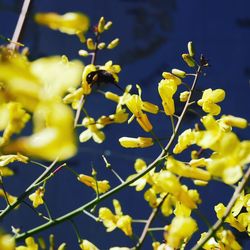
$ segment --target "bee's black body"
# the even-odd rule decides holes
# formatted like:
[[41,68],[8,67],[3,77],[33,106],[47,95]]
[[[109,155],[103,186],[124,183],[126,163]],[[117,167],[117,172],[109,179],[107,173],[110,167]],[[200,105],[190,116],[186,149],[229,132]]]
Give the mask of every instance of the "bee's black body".
[[123,91],[123,89],[119,86],[115,80],[114,76],[112,74],[105,70],[97,70],[92,72],[91,72],[87,75],[86,80],[89,83],[87,84],[91,84],[91,86],[96,85],[98,86],[106,84],[113,84]]

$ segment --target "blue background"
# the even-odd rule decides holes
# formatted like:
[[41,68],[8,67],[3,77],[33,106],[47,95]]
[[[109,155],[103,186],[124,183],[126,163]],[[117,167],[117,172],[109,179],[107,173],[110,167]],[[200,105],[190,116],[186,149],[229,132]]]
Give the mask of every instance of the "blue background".
[[[43,56],[65,54],[71,59],[78,58],[78,51],[82,46],[76,37],[66,35],[37,25],[33,20],[33,15],[38,12],[54,12],[63,13],[73,11],[80,11],[88,15],[92,25],[96,24],[101,16],[113,21],[113,28],[102,37],[107,41],[117,37],[121,39],[121,44],[115,50],[99,53],[96,63],[103,64],[108,59],[112,59],[114,63],[121,64],[120,85],[124,87],[128,84],[140,84],[143,89],[143,99],[160,104],[157,92],[157,86],[163,71],[169,71],[173,68],[187,69],[181,58],[181,54],[187,51],[186,46],[188,41],[193,40],[197,53],[203,53],[211,64],[203,78],[199,81],[197,95],[205,88],[222,88],[226,90],[227,96],[222,105],[223,113],[241,116],[249,120],[250,116],[249,98],[250,90],[249,80],[250,76],[250,17],[249,13],[250,1],[223,1],[193,0],[187,1],[175,0],[118,0],[114,1],[88,0],[44,0],[42,1],[33,1],[22,37],[22,42],[30,48],[32,59]],[[117,139],[122,136],[146,136],[134,121],[128,128],[124,125],[108,127],[105,131],[106,135],[112,135],[100,146],[90,141],[81,145],[78,156],[69,161],[69,165],[74,167],[77,172],[91,174],[91,163],[97,169],[99,177],[111,179],[111,186],[117,185],[118,182],[105,167],[100,154],[105,154],[116,171],[125,178],[129,173],[133,173],[133,164],[136,157],[143,157],[149,164],[159,152],[159,148],[139,150],[126,150],[120,148]],[[94,198],[93,192],[76,181],[74,176],[70,172],[62,171],[47,186],[46,199],[54,217],[60,216],[65,211],[69,211]],[[84,215],[74,218],[82,237],[91,241],[102,249],[107,249],[111,246],[132,246],[133,242],[129,239],[123,237],[123,233],[117,230],[112,233],[105,233],[105,229],[101,223],[97,224],[88,217]],[[225,185],[211,182],[207,187],[201,190],[202,201],[201,210],[212,222],[216,220],[212,206],[221,201],[227,203],[233,191]],[[142,194],[135,193],[132,187],[105,201],[102,205],[111,206],[112,198],[118,198],[122,197],[121,202],[124,212],[132,215],[137,219],[147,218],[151,211],[143,200]],[[21,7],[22,1],[2,1],[0,3],[0,34],[11,38]],[[22,206],[20,210],[14,212],[4,221],[5,229],[9,230],[9,225],[20,226],[24,231],[43,222],[42,219],[36,217],[29,208]],[[11,178],[7,184],[8,189],[11,193],[18,194],[26,186],[41,172],[36,165],[19,170],[17,178]],[[76,249],[76,238],[70,224],[66,222],[40,234],[46,237],[54,231],[58,242],[66,241],[69,245],[69,249]],[[96,117],[101,114],[111,114],[114,110],[113,102],[107,105],[99,94],[93,94],[89,102],[88,110]],[[168,137],[171,132],[171,125],[163,115],[157,118],[150,117],[153,121],[157,134],[161,137]],[[249,130],[236,130],[241,139],[249,139]],[[158,218],[155,225],[164,225],[170,222],[167,218]],[[244,249],[248,249],[247,234],[238,239],[244,243]],[[194,116],[189,114],[186,121],[188,125],[193,126]],[[142,249],[150,249],[149,238]],[[135,225],[135,229],[140,235],[141,225]],[[205,224],[201,222],[200,227],[206,230]],[[162,240],[162,234],[158,233],[157,238]],[[89,63],[88,59],[84,59],[85,64]]]

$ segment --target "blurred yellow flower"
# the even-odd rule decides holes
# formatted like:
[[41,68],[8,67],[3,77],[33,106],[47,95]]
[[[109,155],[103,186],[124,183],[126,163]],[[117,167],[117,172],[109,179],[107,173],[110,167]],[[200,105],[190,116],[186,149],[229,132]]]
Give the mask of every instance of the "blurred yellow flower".
[[7,203],[13,204],[14,203],[17,201],[17,197],[15,196],[10,195],[9,193],[3,191],[5,190],[1,189],[0,190],[0,197],[2,197],[6,199],[7,197],[8,201]]
[[196,142],[195,141],[196,136],[195,135],[195,131],[191,130],[192,129],[188,129],[186,130],[178,136],[178,142],[175,146],[173,150],[173,151],[174,154],[178,154],[182,152],[184,150],[190,145],[191,145]]
[[101,116],[97,121],[97,123],[102,125],[104,126],[114,123],[122,123],[126,122],[128,118],[128,114],[125,109],[121,109],[117,110],[115,114],[112,114],[108,116]]
[[81,13],[77,12],[69,12],[62,15],[57,14],[57,13],[50,12],[48,13],[37,13],[35,16],[35,21],[40,24],[43,25],[47,26],[51,29],[60,31],[67,34],[72,35],[86,32],[88,30],[89,26],[89,18],[85,15]]
[[30,116],[22,107],[20,103],[12,102],[10,102],[3,106],[7,112],[5,112],[6,117],[2,117],[4,121],[5,119],[6,121],[6,126],[4,130],[3,135],[0,139],[0,146],[4,146],[2,145],[8,143],[12,135],[20,133],[22,129],[23,129],[30,118]]
[[202,99],[198,100],[198,102],[197,102],[199,106],[202,106],[202,108],[206,113],[210,113],[212,115],[217,115],[220,113],[221,109],[216,103],[223,101],[225,97],[225,91],[221,89],[212,90],[210,87],[209,89],[207,89],[203,92]]
[[132,226],[131,228],[132,218],[128,215],[123,215],[120,204],[118,200],[114,199],[113,201],[113,205],[115,209],[115,214],[112,213],[110,209],[103,207],[102,206],[99,210],[99,217],[102,221],[104,225],[107,229],[107,232],[111,232],[112,231],[117,227],[123,231],[127,236],[132,236]]
[[99,181],[94,178],[94,177],[82,174],[79,174],[78,178],[77,179],[84,184],[92,188],[97,192],[97,190],[99,194],[107,192],[110,188],[109,182],[106,180]]
[[33,237],[29,237],[25,239],[26,246],[20,246],[16,247],[16,249],[14,250],[39,250],[38,243],[37,245]]
[[10,143],[4,147],[4,152],[7,153],[16,152],[20,152],[26,155],[52,161],[56,159],[61,160],[66,159],[71,157],[75,154],[77,149],[76,144],[74,131],[73,126],[73,119],[74,121],[73,113],[71,109],[65,105],[59,102],[51,101],[41,102],[35,111],[33,115],[34,127],[34,131],[32,135],[28,136],[21,137]]
[[0,249],[5,250],[15,250],[15,242],[14,238],[10,235],[6,234],[1,234],[0,237]]

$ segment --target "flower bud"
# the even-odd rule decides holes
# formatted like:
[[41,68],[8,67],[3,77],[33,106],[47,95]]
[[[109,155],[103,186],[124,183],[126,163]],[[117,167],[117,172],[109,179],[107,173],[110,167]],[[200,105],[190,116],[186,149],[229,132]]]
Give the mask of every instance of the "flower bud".
[[189,91],[185,91],[181,93],[180,94],[180,101],[182,102],[186,102],[190,94],[190,92]]
[[108,44],[107,48],[109,49],[112,49],[116,47],[119,43],[119,38],[117,38],[113,40]]
[[152,138],[140,137],[135,138],[127,137],[123,137],[119,139],[120,145],[126,148],[143,148],[151,146],[154,144]]
[[181,78],[185,78],[186,77],[186,73],[184,71],[177,69],[172,69],[172,74],[173,74]]
[[95,46],[94,42],[92,38],[88,38],[86,42],[87,46],[88,49],[91,50],[95,50]]
[[98,23],[98,27],[97,28],[99,33],[102,33],[104,31],[105,21],[104,17],[101,17]]
[[105,24],[104,29],[105,30],[109,30],[111,27],[113,23],[110,21],[109,21]]
[[190,56],[193,57],[194,57],[195,53],[195,49],[194,48],[193,43],[194,42],[190,41],[188,43],[188,51]]
[[78,53],[79,55],[85,57],[89,56],[89,55],[88,51],[84,50],[79,50]]
[[182,57],[183,59],[189,67],[195,67],[196,63],[194,59],[188,54],[182,54]]
[[107,45],[103,42],[102,42],[98,44],[98,49],[101,50],[105,48],[106,46]]

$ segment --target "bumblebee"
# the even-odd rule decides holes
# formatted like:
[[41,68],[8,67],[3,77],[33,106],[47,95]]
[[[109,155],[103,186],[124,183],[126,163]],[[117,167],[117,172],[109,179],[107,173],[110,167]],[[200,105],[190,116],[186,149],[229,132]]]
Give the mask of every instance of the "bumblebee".
[[108,71],[99,69],[100,70],[93,71],[88,74],[86,78],[86,80],[91,86],[96,85],[99,87],[102,85],[111,84],[115,85],[117,87],[121,90],[123,91],[123,90],[117,83],[113,75],[109,72]]

